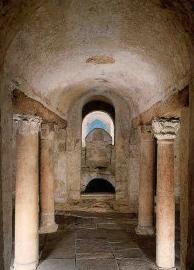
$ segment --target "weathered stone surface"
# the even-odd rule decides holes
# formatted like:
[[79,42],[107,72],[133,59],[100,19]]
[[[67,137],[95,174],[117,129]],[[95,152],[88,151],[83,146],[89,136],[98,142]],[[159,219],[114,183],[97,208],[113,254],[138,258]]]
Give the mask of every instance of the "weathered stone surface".
[[[88,223],[87,218],[79,214],[79,220],[83,219],[81,223],[84,229],[77,229],[75,228],[71,231],[63,231],[54,233],[48,235],[43,247],[42,262],[38,269],[47,270],[53,270],[54,265],[59,268],[63,264],[64,270],[69,270],[74,260],[76,263],[74,270],[83,269],[83,270],[88,269],[94,270],[103,269],[110,270],[115,269],[120,270],[137,269],[144,270],[157,269],[154,263],[155,259],[155,238],[148,236],[135,236],[134,226],[129,224],[130,232],[128,232],[124,229],[120,231],[116,230],[104,230],[96,228],[97,229],[87,229]],[[93,223],[97,222],[97,220],[101,221],[102,218],[105,222],[109,222],[110,218],[114,222],[125,221],[126,216],[114,214],[114,217],[112,216],[97,217],[90,215],[89,220],[94,219]],[[73,226],[78,216],[71,216],[71,219],[65,216],[64,218],[57,219],[60,224],[64,226],[66,222],[71,222]],[[57,261],[59,261],[59,266],[57,265]],[[71,260],[67,258],[71,256]]]
[[14,184],[14,173],[13,166],[14,162],[13,157],[14,157],[13,150],[13,135],[12,137],[13,129],[13,123],[10,90],[11,92],[10,86],[7,82],[2,80],[4,79],[0,75],[0,214],[0,269],[5,270],[10,269],[12,252],[12,246],[13,226],[12,222],[13,218],[13,201],[12,192]]
[[[189,120],[189,131],[188,129],[189,137],[189,165],[188,176],[189,174],[188,181],[188,188],[189,192],[188,199],[188,203],[189,207],[188,212],[188,236],[187,245],[186,258],[187,256],[186,263],[186,269],[191,268],[191,270],[194,266],[194,229],[193,231],[194,225],[194,210],[193,212],[194,206],[194,174],[193,169],[194,157],[193,152],[194,154],[194,135],[193,137],[194,131],[193,115],[194,109],[194,81],[193,79],[190,85],[189,84],[190,94],[190,99]],[[194,58],[193,54],[191,55],[192,59],[192,74],[194,74]]]
[[91,143],[86,143],[86,165],[90,167],[96,168],[101,167],[108,168],[106,167],[110,166],[111,162],[112,146],[102,142],[95,142]]
[[140,249],[136,248],[129,248],[127,249],[123,249],[119,250],[114,253],[116,259],[131,258],[142,258],[143,256],[143,254]]
[[48,245],[48,250],[44,253],[43,251],[43,258],[52,259],[75,259],[75,250],[73,246],[71,247],[68,242],[68,244],[57,244],[55,248],[53,250],[53,243],[50,247],[50,250]]
[[57,270],[55,269],[60,270],[75,270],[75,260],[73,259],[51,259],[41,262],[38,268],[38,270]]
[[[74,102],[88,93],[101,95],[107,91],[109,96],[114,92],[125,99],[131,110],[130,115],[136,116],[148,109],[158,101],[162,100],[179,91],[191,81],[193,74],[193,33],[194,25],[192,0],[130,1],[125,0],[118,3],[114,1],[84,1],[84,5],[78,1],[27,1],[20,0],[16,1],[0,1],[0,38],[1,42],[0,49],[1,75],[4,74],[24,92],[42,103],[65,118],[69,118],[69,112]],[[128,155],[129,150],[128,143],[129,139],[126,135],[129,130],[125,129],[126,123],[130,123],[129,119],[120,118],[117,122],[118,131],[116,137],[122,138],[122,142],[117,142],[119,146],[116,156],[117,163],[116,177],[117,195],[115,204],[108,209],[114,211],[137,211],[138,165],[137,147],[133,148],[132,159]],[[3,118],[1,113],[3,134],[1,160],[2,208],[2,232],[4,239],[2,246],[3,254],[0,258],[0,262],[4,259],[6,270],[9,266],[11,250],[11,187],[12,171],[11,161],[14,155],[11,149],[12,124],[8,116],[12,110],[9,106],[4,94],[12,95],[7,87],[2,87],[1,79],[1,110],[3,105]],[[64,154],[60,156],[60,161],[57,165],[57,179],[60,183],[57,188],[56,200],[65,203],[69,198],[76,201],[77,208],[86,209],[86,204],[79,206],[80,192],[80,141],[80,137],[70,132],[68,144],[74,148],[75,152],[69,152],[70,160],[66,164]],[[188,263],[190,267],[193,261],[193,193],[191,192],[190,202],[189,247]],[[190,168],[192,168],[193,143],[190,147]],[[67,176],[66,169],[72,166],[77,168]],[[94,208],[97,212],[110,203],[105,202],[101,207]],[[191,171],[190,191],[193,191],[192,170]],[[80,117],[82,113],[78,105],[76,117]],[[116,111],[119,115],[122,109],[116,106]],[[92,209],[90,202],[88,201],[88,209]],[[172,101],[171,112],[174,107],[174,101]],[[125,118],[130,114],[125,111]],[[139,121],[144,120],[141,114]],[[152,113],[158,110],[154,107]],[[60,152],[66,147],[60,147]],[[84,104],[82,98],[80,106]],[[69,209],[73,208],[70,202]],[[191,120],[191,131],[193,130]],[[112,104],[116,104],[115,99]]]
[[83,219],[78,217],[75,222],[75,224],[76,228],[81,229],[81,228],[90,229],[96,229],[96,225],[94,219],[90,218]]
[[96,143],[90,143],[86,144],[86,162],[87,166],[95,168],[102,167],[102,168],[106,168],[111,165],[111,161],[112,145],[108,146],[105,144],[98,143],[94,142]]
[[54,170],[54,135],[55,137],[54,128],[54,123],[45,123],[41,125],[40,147],[41,145],[40,154],[40,193],[41,213],[40,228],[39,233],[49,233],[57,231],[58,226],[55,222],[55,212],[54,189],[54,183],[55,179]]
[[123,260],[118,260],[119,269],[122,270],[129,270],[127,269],[134,270],[155,270],[157,269],[156,266],[152,265],[148,262],[143,260],[131,259],[121,259]]
[[179,170],[180,176],[179,174],[180,180],[180,223],[181,230],[180,234],[181,240],[180,256],[181,264],[181,270],[186,270],[187,245],[188,237],[188,218],[189,212],[188,214],[189,204],[188,198],[189,188],[189,184],[188,169],[189,163],[188,165],[189,159],[189,110],[190,109],[186,108],[182,110],[181,119],[180,138],[179,143],[180,141],[180,165]]
[[64,232],[56,232],[58,233],[50,234],[47,238],[46,243],[43,249],[42,254],[42,258],[47,259],[75,259],[75,237],[74,232],[70,233]]
[[140,153],[140,174],[139,179],[139,197],[138,220],[138,225],[135,231],[139,234],[148,234],[152,235],[154,232],[153,224],[154,204],[154,180],[155,150],[155,142],[152,133],[151,126],[140,126],[140,142],[141,140],[140,148],[141,146]]
[[[30,94],[42,100],[55,110],[65,115],[68,111],[74,98],[82,95],[89,89],[101,86],[117,90],[134,104],[134,116],[147,109],[165,96],[172,94],[174,90],[181,89],[188,83],[190,67],[187,42],[189,36],[184,32],[185,19],[181,20],[172,11],[168,12],[169,7],[161,4],[160,1],[140,2],[133,2],[123,1],[120,5],[113,1],[105,3],[101,0],[96,4],[86,0],[82,6],[78,0],[70,6],[67,2],[57,4],[44,2],[38,3],[34,0],[28,4],[19,1],[16,5],[6,5],[5,14],[14,17],[14,10],[18,15],[17,20],[11,20],[2,27],[1,40],[5,40],[2,50],[9,48],[6,59],[7,72],[14,75],[14,79],[19,82],[20,87]],[[104,56],[114,59],[116,63],[92,65],[86,59],[100,59]],[[182,12],[182,5],[180,11],[175,5],[178,15]],[[80,82],[84,85],[78,90],[77,86]],[[17,30],[23,21],[22,31]],[[26,8],[20,9],[20,4]],[[144,10],[143,16],[139,11]],[[33,59],[42,59],[34,62]],[[7,22],[5,15],[3,19]],[[78,44],[82,54],[78,49]],[[190,16],[187,20],[191,21]]]
[[58,203],[66,203],[68,198],[68,194],[67,171],[67,161],[66,154],[67,156],[66,149],[66,141],[67,137],[66,134],[66,130],[65,128],[61,128],[59,125],[55,125],[54,149],[54,164],[55,190],[54,194],[55,196],[55,202]]
[[12,93],[12,98],[13,110],[15,114],[22,114],[39,115],[44,121],[49,122],[54,122],[60,126],[62,127],[66,127],[66,121],[58,116],[58,115],[48,109],[39,102],[38,102],[27,96],[22,92],[18,90],[15,89]]
[[[129,204],[130,206],[129,192],[134,193],[128,187],[129,172],[128,168],[129,164],[129,155],[128,151],[130,124],[130,113],[129,108],[124,99],[114,94],[107,91],[102,91],[96,88],[94,92],[88,92],[88,94],[75,101],[68,114],[69,124],[67,127],[67,163],[67,182],[69,186],[68,197],[68,204],[64,204],[64,210],[74,210],[78,211],[80,210],[96,212],[111,212],[115,211],[128,212],[130,211]],[[115,178],[111,177],[107,178],[110,179],[115,180],[114,186],[116,187],[116,192],[114,198],[101,199],[98,197],[89,198],[85,199],[85,197],[81,196],[80,191],[83,191],[83,182],[85,185],[85,174],[86,168],[80,168],[82,155],[81,142],[81,137],[82,133],[80,128],[82,124],[81,112],[83,107],[82,104],[87,104],[88,100],[93,99],[94,93],[97,97],[103,95],[104,99],[107,100],[115,105],[115,110],[120,111],[115,120],[115,126],[117,127],[115,137],[115,150],[114,167],[109,171],[113,173]],[[82,181],[82,171],[84,176],[84,181]],[[80,111],[80,115],[78,118],[77,112]],[[99,169],[96,173],[97,177],[99,174]],[[127,111],[127,117],[124,115]],[[105,176],[105,171],[103,171],[103,175]]]
[[91,260],[92,259],[88,260],[78,260],[76,265],[76,269],[79,270],[86,270],[84,269],[93,270],[107,270],[111,269],[112,270],[118,270],[117,265],[114,259],[97,259]]
[[152,121],[152,125],[154,136],[159,140],[173,140],[176,138],[178,131],[180,127],[180,120],[177,118],[157,118],[159,119],[155,119]]
[[156,103],[148,110],[136,117],[132,120],[133,126],[137,126],[141,124],[150,124],[151,122],[154,118],[165,117],[181,117],[181,111],[184,107],[188,107],[189,105],[189,88],[187,85],[185,88],[177,93],[174,94],[167,98]]
[[153,122],[154,134],[158,140],[157,157],[157,189],[156,194],[157,198],[156,205],[156,262],[159,267],[164,268],[173,268],[175,265],[175,207],[174,184],[174,139],[176,138],[176,134],[179,128],[180,124],[179,120],[176,119],[172,121],[164,119]]
[[33,115],[18,114],[14,114],[14,118],[13,116],[15,128],[17,129],[17,133],[26,136],[24,135],[33,134],[37,134],[39,133],[42,120],[41,118]]
[[76,243],[76,258],[79,259],[92,259],[109,258],[113,258],[113,255],[110,249],[108,242],[102,239],[89,239],[85,240],[77,240]]
[[16,138],[16,188],[15,211],[15,245],[14,270],[20,270],[22,269],[27,270],[36,269],[39,258],[39,250],[38,227],[39,219],[38,221],[39,208],[38,204],[39,200],[39,174],[38,170],[39,164],[39,139],[38,134],[41,122],[40,118],[32,116],[17,116],[14,119],[16,122],[17,133]]

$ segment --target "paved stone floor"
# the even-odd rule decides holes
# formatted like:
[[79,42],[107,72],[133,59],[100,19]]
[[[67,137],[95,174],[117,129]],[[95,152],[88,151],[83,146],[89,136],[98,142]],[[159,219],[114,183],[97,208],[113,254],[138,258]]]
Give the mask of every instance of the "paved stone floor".
[[57,216],[57,223],[59,224],[59,228],[57,232],[52,234],[41,236],[40,246],[41,250],[41,258],[38,270],[147,270],[158,269],[155,265],[155,238],[138,236],[135,234],[136,218],[128,215],[109,215],[103,216],[97,215],[93,216],[85,215],[69,215],[65,216]]

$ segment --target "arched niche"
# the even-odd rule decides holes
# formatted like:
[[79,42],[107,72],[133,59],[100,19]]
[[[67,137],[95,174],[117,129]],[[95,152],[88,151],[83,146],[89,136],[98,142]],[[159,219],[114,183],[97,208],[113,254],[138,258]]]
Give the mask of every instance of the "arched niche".
[[[114,206],[116,210],[123,212],[130,212],[130,202],[128,184],[129,180],[129,140],[130,134],[131,112],[125,99],[117,94],[114,90],[108,89],[106,90],[102,89],[90,89],[75,101],[69,108],[67,116],[68,125],[67,126],[67,139],[66,143],[67,149],[67,179],[68,201],[72,202],[76,200],[76,204],[81,202],[82,178],[87,179],[86,175],[82,176],[82,122],[83,118],[89,113],[96,110],[96,106],[92,111],[91,104],[99,103],[99,101],[106,103],[112,111],[107,112],[104,108],[102,110],[110,114],[112,118],[115,126],[114,135],[114,142],[115,146],[114,153],[115,157],[113,169],[114,175],[111,179],[114,179],[115,187]],[[89,204],[87,208],[91,208]]]
[[83,193],[85,194],[98,193],[109,193],[114,194],[115,192],[115,188],[110,182],[105,179],[101,178],[95,178],[91,180],[86,187]]

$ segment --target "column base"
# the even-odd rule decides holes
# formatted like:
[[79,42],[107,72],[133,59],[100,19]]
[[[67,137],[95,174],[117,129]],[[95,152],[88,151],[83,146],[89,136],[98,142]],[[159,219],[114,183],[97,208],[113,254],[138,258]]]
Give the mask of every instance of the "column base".
[[136,234],[141,235],[153,235],[154,234],[154,230],[152,226],[142,226],[138,225],[135,230],[136,232]]
[[38,266],[38,261],[28,264],[20,264],[14,263],[14,264],[11,268],[11,270],[36,270]]
[[44,224],[40,226],[39,233],[41,234],[52,233],[56,232],[58,228],[58,224],[54,223],[52,224]]

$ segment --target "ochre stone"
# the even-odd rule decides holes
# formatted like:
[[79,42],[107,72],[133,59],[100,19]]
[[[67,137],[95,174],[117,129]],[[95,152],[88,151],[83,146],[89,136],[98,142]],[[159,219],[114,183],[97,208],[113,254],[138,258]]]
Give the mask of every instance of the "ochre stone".
[[141,142],[140,145],[141,150],[140,157],[140,168],[139,191],[139,197],[138,220],[138,225],[136,229],[136,233],[144,235],[152,235],[154,232],[153,226],[153,222],[154,196],[153,188],[154,180],[154,158],[155,142],[153,136],[151,132],[151,126],[141,126],[140,129]]
[[154,135],[157,139],[158,146],[157,149],[157,180],[156,203],[156,262],[159,267],[169,269],[175,267],[175,206],[174,183],[174,139],[176,138],[180,125],[179,119],[168,118],[154,119],[152,124]]
[[48,233],[55,232],[58,227],[55,222],[54,195],[54,141],[54,123],[43,123],[41,129],[41,145],[40,165],[41,163],[40,170],[40,189],[41,199],[40,197],[41,205],[41,216],[40,229],[40,233]]
[[38,264],[39,256],[39,249],[38,226],[39,222],[38,218],[39,208],[39,175],[38,168],[39,146],[38,133],[40,125],[40,121],[37,117],[29,116],[21,116],[17,115],[15,118],[17,131],[16,146],[17,144],[16,163],[16,176],[15,221],[15,253],[14,270],[35,270]]

